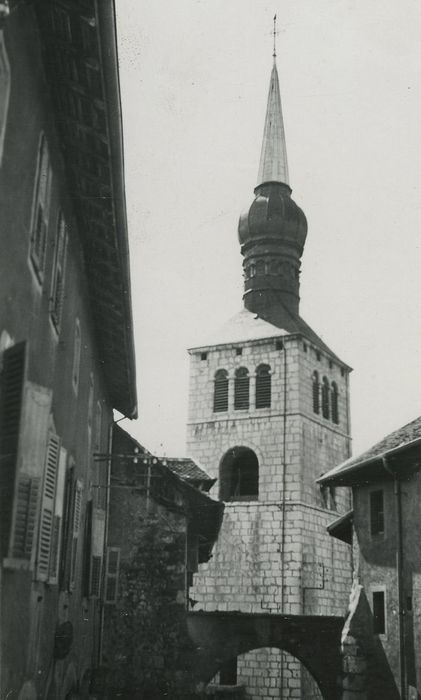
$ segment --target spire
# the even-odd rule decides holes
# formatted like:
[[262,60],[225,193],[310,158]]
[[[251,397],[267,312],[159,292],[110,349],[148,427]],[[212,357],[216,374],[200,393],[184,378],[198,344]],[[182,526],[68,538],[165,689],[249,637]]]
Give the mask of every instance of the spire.
[[276,14],[274,20],[274,37],[273,56],[274,62],[270,79],[269,91],[265,124],[258,177],[258,185],[271,181],[281,182],[285,184],[289,185],[289,179],[286,146],[285,135],[282,112],[278,75],[276,63]]

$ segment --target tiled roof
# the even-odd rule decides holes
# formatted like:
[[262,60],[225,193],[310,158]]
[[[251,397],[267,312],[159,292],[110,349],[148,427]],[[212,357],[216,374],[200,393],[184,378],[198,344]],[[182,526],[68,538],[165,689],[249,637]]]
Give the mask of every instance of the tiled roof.
[[214,483],[216,479],[212,479],[196,462],[189,458],[161,458],[164,464],[168,466],[170,470],[183,479],[191,483],[201,481]]
[[332,482],[338,480],[342,480],[347,475],[360,469],[368,463],[374,462],[393,450],[408,445],[414,441],[421,438],[421,416],[389,434],[365,452],[356,457],[351,458],[324,474],[318,481],[321,483]]

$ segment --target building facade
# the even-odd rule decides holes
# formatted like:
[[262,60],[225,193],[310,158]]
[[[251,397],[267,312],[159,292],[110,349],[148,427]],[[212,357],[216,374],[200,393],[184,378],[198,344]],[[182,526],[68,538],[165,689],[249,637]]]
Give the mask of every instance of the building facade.
[[421,481],[420,467],[421,447],[421,418],[417,419],[390,434],[363,454],[340,465],[323,476],[319,482],[326,487],[351,486],[353,495],[353,509],[342,523],[333,523],[330,528],[332,535],[352,542],[354,553],[354,609],[347,626],[359,647],[359,655],[365,662],[360,671],[359,686],[367,698],[383,697],[416,699],[421,696],[421,549],[418,533]]
[[221,524],[224,506],[207,495],[206,489],[213,481],[191,460],[160,460],[151,455],[127,433],[116,425],[114,429],[113,452],[110,486],[110,512],[107,540],[107,563],[105,573],[103,659],[104,672],[102,698],[110,698],[159,700],[165,697],[182,700],[196,697],[193,668],[196,649],[189,638],[187,620],[191,585],[199,564],[208,561]]
[[[334,354],[299,315],[299,284],[300,262],[307,233],[307,218],[291,198],[277,67],[273,63],[258,180],[253,203],[240,218],[239,231],[245,281],[244,309],[201,345],[190,350],[190,382],[187,451],[218,481],[213,489],[225,503],[224,521],[212,560],[199,571],[192,594],[197,601],[197,609],[304,615],[343,615],[346,611],[351,571],[349,546],[326,537],[326,528],[334,513],[344,513],[349,507],[349,495],[343,489],[320,489],[315,480],[323,471],[350,455],[349,390],[349,367]],[[247,654],[220,671],[220,684],[245,684],[247,698],[268,700],[282,692],[282,697],[319,698],[317,688],[297,660],[278,650],[263,649]]]
[[114,408],[131,418],[137,414],[124,189],[121,120],[113,2],[86,2],[1,3],[2,23],[0,34],[0,185],[2,254],[0,258],[0,383],[1,603],[1,697],[27,700],[39,697],[57,699],[87,696],[92,669],[99,663],[104,542],[107,507],[108,465],[99,468],[93,454],[110,452]]

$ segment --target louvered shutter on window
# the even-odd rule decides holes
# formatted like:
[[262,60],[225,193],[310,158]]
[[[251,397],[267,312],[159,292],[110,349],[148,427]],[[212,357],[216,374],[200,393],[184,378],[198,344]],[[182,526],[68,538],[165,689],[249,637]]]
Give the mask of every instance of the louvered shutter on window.
[[60,440],[58,436],[50,432],[48,441],[45,466],[43,486],[39,538],[38,543],[37,576],[38,580],[47,581],[50,571],[50,558],[52,546],[54,522],[56,489],[57,484],[60,449]]
[[120,565],[120,548],[114,547],[109,547],[107,551],[106,576],[105,577],[105,591],[104,602],[110,604],[115,604],[117,598],[119,569]]
[[[6,474],[10,484],[14,482],[7,565],[19,568],[23,566],[30,568],[34,567],[40,503],[48,427],[48,422],[51,405],[51,391],[27,381],[23,383],[23,391],[19,400],[19,373],[16,365],[13,370],[14,376],[10,381],[6,393],[3,397],[3,408],[10,406],[10,414],[5,422],[9,433],[6,437],[6,442],[2,442],[2,452],[6,443],[11,447],[16,444],[9,455],[10,460]],[[5,356],[4,372],[7,366],[7,361]],[[14,350],[13,346],[5,354]]]
[[70,572],[70,587],[75,588],[77,563],[78,543],[81,525],[82,513],[82,484],[80,481],[76,481],[75,485],[73,505],[72,534],[71,559]]
[[66,473],[67,457],[67,452],[62,446],[60,450],[58,469],[54,510],[54,515],[52,531],[51,547],[49,569],[49,582],[54,584],[58,582],[59,566],[61,550],[62,528],[64,500],[64,494]]

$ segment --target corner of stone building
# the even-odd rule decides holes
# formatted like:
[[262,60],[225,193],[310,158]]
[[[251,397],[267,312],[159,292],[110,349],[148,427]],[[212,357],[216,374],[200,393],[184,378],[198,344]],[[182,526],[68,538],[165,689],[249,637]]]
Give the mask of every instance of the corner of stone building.
[[389,664],[379,637],[373,633],[372,614],[364,589],[355,579],[351,591],[348,612],[341,638],[342,674],[340,686],[342,700],[376,700],[380,697],[388,698],[388,700],[399,700],[400,696]]

